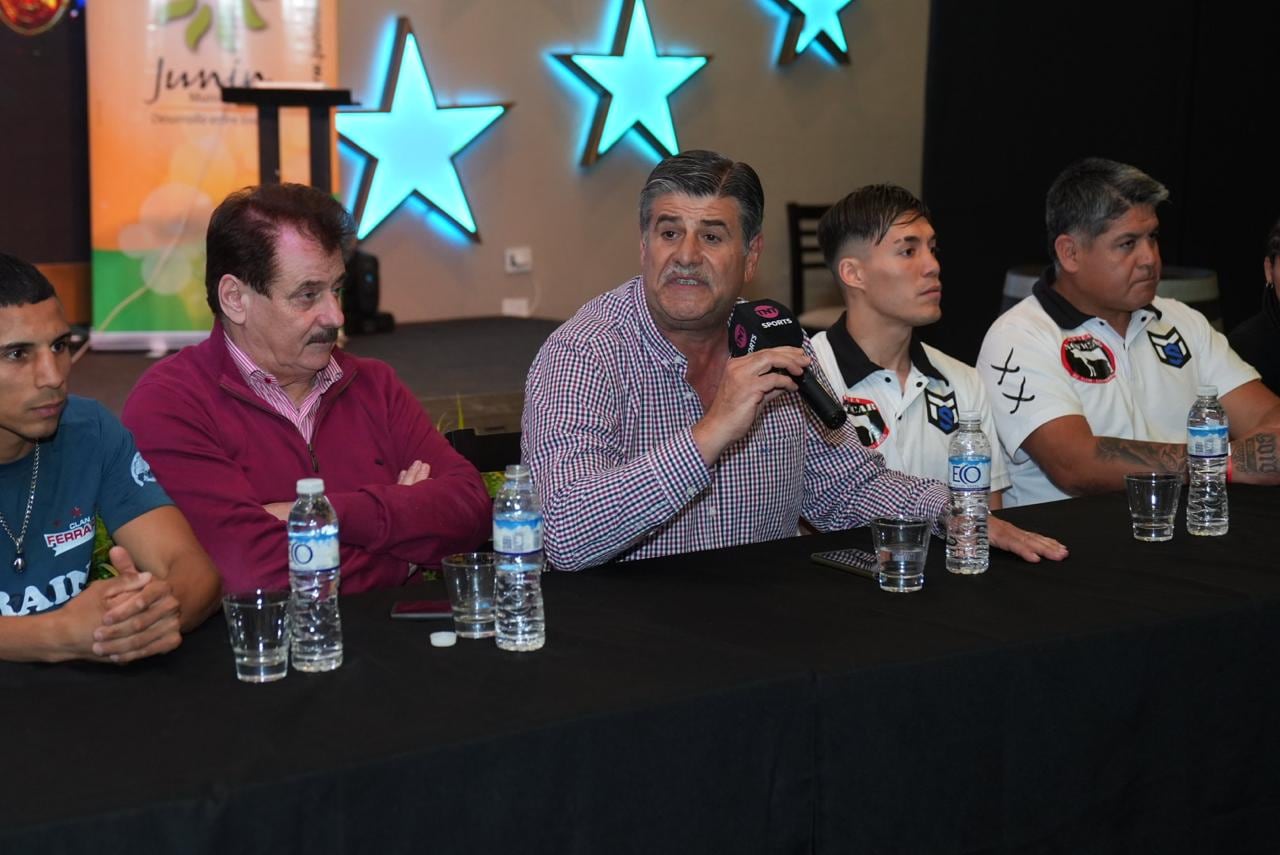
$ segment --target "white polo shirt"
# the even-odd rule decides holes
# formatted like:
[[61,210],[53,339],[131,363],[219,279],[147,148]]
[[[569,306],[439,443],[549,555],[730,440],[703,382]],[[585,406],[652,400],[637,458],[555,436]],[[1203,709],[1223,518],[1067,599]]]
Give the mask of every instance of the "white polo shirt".
[[952,435],[958,428],[958,412],[971,410],[982,414],[982,426],[993,449],[991,483],[992,490],[1002,490],[1010,485],[1005,463],[999,450],[994,421],[983,384],[974,369],[913,338],[909,350],[911,369],[904,389],[896,373],[874,364],[849,334],[844,313],[832,327],[812,338],[812,344],[824,377],[838,395],[863,445],[881,452],[890,468],[913,475],[949,482],[948,449]]
[[1067,498],[1020,446],[1036,428],[1058,417],[1084,415],[1094,435],[1159,442],[1186,443],[1186,419],[1200,384],[1216,384],[1220,397],[1260,375],[1231,350],[1224,336],[1212,328],[1203,314],[1178,301],[1157,296],[1150,305],[1133,313],[1124,336],[1102,319],[1083,314],[1051,287],[1055,272],[1050,268],[1034,286],[1032,294],[1002,315],[990,327],[979,354],[978,369],[992,401],[1000,439],[1013,483],[1004,498],[1007,507]]

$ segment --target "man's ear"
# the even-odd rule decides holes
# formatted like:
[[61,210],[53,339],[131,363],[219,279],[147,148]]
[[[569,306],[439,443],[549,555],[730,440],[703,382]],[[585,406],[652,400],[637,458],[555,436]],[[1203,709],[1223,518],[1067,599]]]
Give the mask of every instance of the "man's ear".
[[1083,245],[1072,235],[1063,233],[1057,236],[1053,244],[1057,260],[1060,268],[1069,273],[1076,273],[1079,269],[1079,255]]
[[841,285],[854,290],[865,291],[866,285],[866,269],[861,259],[854,255],[847,255],[839,259],[836,267],[837,277]]
[[1270,285],[1275,285],[1275,274],[1280,271],[1280,263],[1274,263],[1270,257],[1264,257],[1264,271],[1265,281]]
[[748,243],[746,252],[744,268],[744,283],[749,283],[754,277],[757,270],[759,258],[763,247],[763,232],[760,232]]
[[219,281],[217,288],[219,303],[223,315],[231,322],[239,325],[244,323],[247,312],[246,303],[248,296],[249,286],[231,274],[224,274]]

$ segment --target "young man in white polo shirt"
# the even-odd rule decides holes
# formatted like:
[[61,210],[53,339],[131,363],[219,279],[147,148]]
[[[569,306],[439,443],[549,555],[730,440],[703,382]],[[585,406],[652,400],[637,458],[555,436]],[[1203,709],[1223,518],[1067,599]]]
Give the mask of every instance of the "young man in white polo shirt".
[[[941,318],[940,266],[936,254],[936,238],[926,206],[906,189],[884,183],[859,188],[829,209],[818,224],[818,239],[826,261],[842,288],[846,310],[837,323],[811,340],[820,364],[831,387],[837,391],[863,445],[881,452],[889,467],[919,476],[948,480],[948,447],[962,411],[978,412],[994,452],[997,448],[996,429],[983,384],[973,368],[915,339],[913,330]],[[992,507],[1001,507],[1001,492],[1010,485],[1002,456],[994,453],[992,471]]]
[[1068,166],[1053,183],[1046,199],[1046,223],[1053,264],[1033,287],[1033,294],[996,320],[985,337],[977,365],[988,390],[1013,483],[1005,498],[1008,506],[1123,489],[1125,473],[1141,470],[1186,472],[1186,418],[1200,384],[1215,384],[1229,419],[1232,444],[1229,479],[1253,483],[1280,483],[1276,438],[1280,431],[1280,401],[1200,313],[1177,301],[1155,296],[1161,272],[1156,206],[1167,199],[1167,188],[1134,167],[1094,157]]

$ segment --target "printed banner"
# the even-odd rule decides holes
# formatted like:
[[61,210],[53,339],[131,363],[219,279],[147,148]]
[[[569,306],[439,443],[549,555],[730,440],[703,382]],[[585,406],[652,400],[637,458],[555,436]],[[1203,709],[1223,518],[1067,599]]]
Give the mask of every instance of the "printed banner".
[[[204,338],[212,322],[204,287],[204,235],[212,209],[233,189],[258,183],[257,116],[254,106],[222,104],[221,86],[251,86],[266,82],[337,86],[336,0],[94,0],[86,4],[89,102],[93,316],[92,345],[103,348],[164,350]],[[280,115],[282,180],[309,182],[306,110],[282,109]]]

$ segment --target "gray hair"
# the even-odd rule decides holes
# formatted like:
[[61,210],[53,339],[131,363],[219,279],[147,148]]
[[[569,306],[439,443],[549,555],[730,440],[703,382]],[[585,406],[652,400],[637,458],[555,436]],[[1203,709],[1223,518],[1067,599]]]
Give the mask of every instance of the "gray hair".
[[718,153],[705,150],[690,150],[667,158],[660,162],[649,175],[640,195],[639,217],[642,236],[647,234],[650,224],[653,202],[659,196],[676,193],[697,197],[732,198],[738,203],[744,243],[747,247],[762,231],[764,196],[759,177],[752,167],[745,163],[734,161]]
[[1156,206],[1170,196],[1166,187],[1136,167],[1102,158],[1088,158],[1072,164],[1061,172],[1050,187],[1046,199],[1045,216],[1049,254],[1056,266],[1058,262],[1054,243],[1059,235],[1068,234],[1091,241],[1105,231],[1111,223],[1135,206]]

